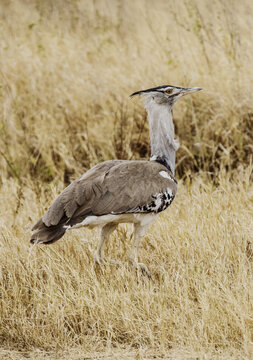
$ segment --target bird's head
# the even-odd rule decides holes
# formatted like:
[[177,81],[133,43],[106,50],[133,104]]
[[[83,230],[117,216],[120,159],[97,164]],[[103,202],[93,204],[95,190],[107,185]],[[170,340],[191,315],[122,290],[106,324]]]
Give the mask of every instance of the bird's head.
[[139,91],[135,92],[129,96],[134,97],[132,96],[141,95],[145,97],[147,101],[152,101],[152,100],[158,104],[167,104],[173,106],[177,99],[185,95],[195,92],[199,91],[202,89],[199,87],[187,88],[168,85],[162,85],[164,86],[159,86],[157,87]]

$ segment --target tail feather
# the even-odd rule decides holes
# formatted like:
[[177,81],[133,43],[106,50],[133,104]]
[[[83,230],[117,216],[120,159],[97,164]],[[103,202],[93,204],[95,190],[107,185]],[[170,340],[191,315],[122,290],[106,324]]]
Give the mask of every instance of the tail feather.
[[64,224],[59,224],[54,226],[50,226],[48,227],[42,222],[41,218],[35,225],[32,229],[32,231],[37,230],[32,236],[30,242],[34,244],[39,244],[41,243],[46,244],[50,244],[56,241],[62,237],[65,233],[66,231],[66,227],[65,229]]
[[40,218],[36,224],[35,224],[31,230],[33,231],[43,228],[45,226],[42,220],[42,218]]

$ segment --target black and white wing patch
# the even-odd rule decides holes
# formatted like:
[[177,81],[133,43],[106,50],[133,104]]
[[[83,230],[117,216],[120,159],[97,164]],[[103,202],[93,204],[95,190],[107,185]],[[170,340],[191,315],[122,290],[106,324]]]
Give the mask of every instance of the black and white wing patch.
[[172,202],[174,200],[175,196],[170,188],[169,188],[164,192],[158,193],[152,196],[153,200],[149,204],[135,207],[135,208],[128,211],[126,212],[131,213],[150,213],[150,212],[154,213],[158,213],[167,209]]

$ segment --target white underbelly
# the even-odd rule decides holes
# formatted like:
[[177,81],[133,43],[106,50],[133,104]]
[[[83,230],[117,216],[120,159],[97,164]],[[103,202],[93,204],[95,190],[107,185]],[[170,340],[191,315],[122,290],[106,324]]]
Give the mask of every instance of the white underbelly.
[[84,226],[88,226],[92,227],[97,226],[103,226],[107,224],[108,223],[139,223],[144,226],[152,223],[155,218],[156,218],[158,214],[154,213],[139,213],[135,214],[133,213],[129,213],[127,214],[111,214],[99,216],[89,216],[86,218],[80,223],[76,224],[72,226],[66,225],[65,228],[68,229],[78,228]]

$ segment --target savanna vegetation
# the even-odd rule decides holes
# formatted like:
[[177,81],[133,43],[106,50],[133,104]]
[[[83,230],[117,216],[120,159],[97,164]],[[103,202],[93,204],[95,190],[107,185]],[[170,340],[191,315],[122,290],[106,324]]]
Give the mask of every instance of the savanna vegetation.
[[[112,0],[0,0],[0,293],[0,359],[253,359],[253,220],[253,196],[252,173],[253,126],[252,80],[253,36],[252,26],[253,4],[251,0],[181,0],[140,0],[134,1]],[[29,242],[31,228],[57,194],[75,178],[97,163],[109,159],[148,159],[150,150],[146,114],[140,101],[128,97],[133,91],[165,84],[202,87],[204,91],[181,99],[174,107],[175,133],[181,145],[177,153],[176,176],[179,182],[178,193],[173,203],[152,226],[143,242],[140,258],[152,271],[152,281],[129,268],[126,263],[131,240],[131,225],[122,225],[112,236],[106,249],[109,258],[120,260],[100,268],[94,264],[93,253],[97,244],[97,233],[86,229],[74,230],[52,246],[31,246]]]

